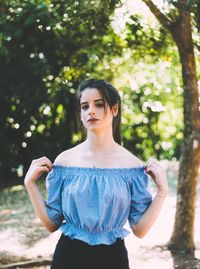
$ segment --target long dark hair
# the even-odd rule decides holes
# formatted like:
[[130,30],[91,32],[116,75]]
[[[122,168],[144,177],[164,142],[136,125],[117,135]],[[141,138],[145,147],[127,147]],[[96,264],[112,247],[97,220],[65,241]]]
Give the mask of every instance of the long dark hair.
[[94,88],[98,90],[101,96],[105,103],[107,103],[110,109],[116,104],[118,105],[118,113],[113,119],[112,125],[113,129],[113,137],[115,141],[119,144],[121,144],[121,99],[119,94],[116,88],[106,81],[101,79],[96,79],[92,78],[84,81],[80,84],[78,91],[78,96],[79,108],[80,106],[80,100],[82,92],[87,88]]

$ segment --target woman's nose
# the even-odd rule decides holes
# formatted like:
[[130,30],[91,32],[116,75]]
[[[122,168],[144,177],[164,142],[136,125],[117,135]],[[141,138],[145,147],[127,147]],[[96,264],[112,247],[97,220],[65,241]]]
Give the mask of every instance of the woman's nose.
[[88,115],[91,115],[95,114],[95,111],[94,107],[91,106],[89,109],[88,113],[90,114]]

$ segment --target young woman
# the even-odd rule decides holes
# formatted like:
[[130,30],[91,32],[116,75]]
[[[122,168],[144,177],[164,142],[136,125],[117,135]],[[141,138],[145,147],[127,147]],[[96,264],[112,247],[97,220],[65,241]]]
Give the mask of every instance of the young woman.
[[[128,219],[133,234],[141,238],[149,231],[159,214],[168,190],[165,171],[156,160],[150,161],[144,166],[141,161],[122,146],[120,136],[121,104],[120,97],[116,89],[110,84],[103,80],[91,79],[82,83],[79,89],[80,119],[87,132],[86,140],[77,146],[62,152],[53,163],[46,157],[33,160],[25,177],[25,185],[34,208],[45,227],[51,232],[60,229],[62,234],[56,247],[51,267],[53,269],[101,269],[129,269],[127,252],[124,242],[124,238],[129,232],[123,228]],[[35,183],[44,172],[48,173],[47,179],[48,200],[44,201]],[[151,176],[157,187],[157,193],[152,201],[152,195],[147,191],[148,179],[147,173]]]

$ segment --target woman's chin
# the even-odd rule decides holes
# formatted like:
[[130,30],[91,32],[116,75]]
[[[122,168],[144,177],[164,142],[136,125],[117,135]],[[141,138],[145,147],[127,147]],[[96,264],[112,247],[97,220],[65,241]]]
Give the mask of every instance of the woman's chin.
[[91,126],[87,126],[86,130],[87,128],[87,131],[95,132],[95,133],[100,131],[101,130],[103,129],[99,126],[95,125],[89,125]]

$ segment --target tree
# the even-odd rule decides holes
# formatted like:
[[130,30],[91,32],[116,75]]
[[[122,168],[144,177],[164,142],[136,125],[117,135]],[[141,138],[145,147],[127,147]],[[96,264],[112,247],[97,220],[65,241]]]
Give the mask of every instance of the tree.
[[104,41],[104,35],[111,30],[109,26],[109,16],[113,11],[117,1],[82,1],[64,0],[60,1],[54,0],[50,1],[42,0],[28,1],[12,0],[4,1],[0,5],[0,79],[1,83],[0,100],[0,124],[1,128],[0,137],[1,154],[0,159],[0,185],[8,185],[17,179],[21,183],[19,179],[27,169],[32,159],[43,154],[47,156],[53,161],[62,150],[69,147],[77,142],[73,134],[77,132],[76,115],[76,90],[80,81],[87,76],[91,69],[90,58],[94,59],[95,52],[99,59],[112,50],[112,37],[109,44]]
[[122,117],[122,133],[124,146],[143,160],[147,160],[150,156],[159,159],[168,159],[175,158],[179,159],[180,155],[180,143],[182,140],[182,136],[183,116],[182,118],[183,104],[179,59],[176,46],[172,44],[170,34],[159,24],[154,22],[152,26],[145,16],[136,14],[130,16],[124,27],[118,34],[123,34],[124,39],[127,43],[126,48],[122,56],[118,61],[116,58],[117,66],[113,65],[112,59],[108,66],[112,66],[112,70],[115,74],[114,81],[120,90],[123,104]]
[[[150,0],[143,0],[143,1],[160,22],[169,32],[178,48],[182,70],[182,75],[184,94],[184,135],[182,145],[178,179],[176,212],[174,228],[169,244],[169,249],[186,253],[193,253],[195,248],[194,241],[194,217],[196,196],[198,179],[198,172],[200,164],[200,123],[199,98],[194,48],[192,33],[192,26],[193,22],[196,23],[196,27],[199,27],[199,16],[197,11],[196,13],[197,6],[199,8],[199,1],[173,0],[168,2],[168,9],[166,13],[162,11]],[[193,20],[193,7],[194,9],[195,16]]]

